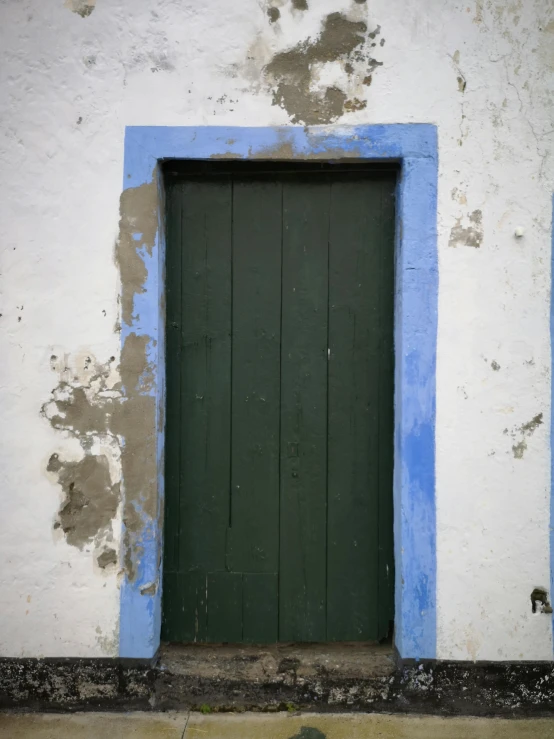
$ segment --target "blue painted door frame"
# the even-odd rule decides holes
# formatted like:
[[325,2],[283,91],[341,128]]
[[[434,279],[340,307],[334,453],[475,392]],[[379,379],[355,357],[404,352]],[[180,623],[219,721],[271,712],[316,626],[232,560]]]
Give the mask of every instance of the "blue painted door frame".
[[[143,392],[155,393],[159,423],[158,439],[145,433],[145,444],[155,444],[158,463],[158,509],[163,505],[163,420],[165,398],[164,255],[163,189],[158,162],[169,159],[208,159],[222,157],[239,159],[397,161],[401,166],[397,192],[395,316],[395,421],[394,526],[396,579],[395,588],[395,643],[401,658],[431,659],[436,657],[435,385],[436,363],[438,280],[436,231],[438,159],[436,127],[428,124],[397,124],[350,127],[283,127],[261,128],[217,127],[126,127],[123,190],[157,182],[157,201],[151,205],[158,210],[158,231],[153,249],[141,249],[141,233],[132,234],[145,267],[146,281],[135,295],[131,321],[122,325],[122,344],[132,334],[146,337],[154,383]],[[126,575],[121,586],[120,623],[120,656],[124,658],[152,659],[159,647],[161,620],[161,553],[164,540],[160,516],[155,520],[146,520],[140,533],[141,553],[133,580]]]

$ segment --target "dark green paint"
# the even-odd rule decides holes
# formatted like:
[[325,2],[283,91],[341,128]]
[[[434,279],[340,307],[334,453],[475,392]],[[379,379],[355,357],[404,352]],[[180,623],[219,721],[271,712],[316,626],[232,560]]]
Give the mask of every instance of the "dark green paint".
[[278,640],[278,589],[279,585],[277,573],[248,573],[243,575],[243,641],[258,644],[271,643]]
[[194,572],[164,572],[164,603],[163,620],[164,638],[177,642],[185,642],[206,641],[206,576],[195,570]]
[[380,297],[379,310],[380,321],[379,380],[379,465],[378,496],[379,518],[378,532],[379,552],[378,581],[378,634],[385,634],[389,631],[394,614],[393,503],[392,491],[393,487],[394,448],[392,442],[394,435],[394,343],[393,336],[394,290],[393,282],[394,268],[394,250],[390,247],[394,242],[395,212],[394,199],[390,190],[381,187],[381,222],[379,250],[380,271],[379,292]]
[[283,280],[281,380],[281,495],[280,518],[280,639],[284,641],[324,641],[326,637],[326,526],[327,504],[327,351],[329,182],[317,183],[300,177],[296,181],[283,184]]
[[236,572],[276,572],[278,568],[279,464],[279,414],[280,396],[279,369],[281,345],[280,327],[281,303],[281,183],[239,179],[233,183],[233,253],[232,378],[231,497],[230,526],[227,542],[227,569]]
[[242,577],[241,573],[223,572],[208,573],[206,590],[207,608],[207,642],[229,642],[236,643],[242,641]]
[[[181,529],[179,564],[181,571],[196,570],[208,572],[225,570],[226,557],[225,540],[229,517],[229,488],[231,401],[230,373],[231,365],[231,193],[228,184],[216,182],[190,182],[183,185],[181,201],[181,243],[187,247],[181,249],[181,325],[182,347],[180,401],[180,428],[168,427],[168,438],[180,431],[180,490],[187,492],[179,497]],[[172,409],[173,399],[168,394],[168,407]],[[168,274],[169,282],[174,274]]]
[[[166,280],[166,351],[168,359],[166,369],[166,392],[169,399],[166,410],[167,433],[165,443],[165,492],[171,515],[166,517],[164,532],[164,563],[166,571],[173,573],[179,570],[179,551],[180,529],[179,504],[180,476],[180,436],[179,432],[181,412],[180,397],[180,381],[182,344],[181,323],[181,250],[179,246],[182,240],[181,231],[183,188],[179,183],[167,191],[167,242],[175,246],[166,250],[166,272],[171,278]],[[165,603],[173,603],[173,599],[168,596]],[[171,587],[167,579],[166,589]]]
[[331,194],[329,251],[330,279],[329,309],[328,456],[328,481],[327,614],[329,639],[350,641],[371,639],[378,633],[379,501],[379,423],[381,318],[379,307],[380,284],[383,278],[380,272],[380,254],[383,244],[380,210],[382,184],[376,181],[332,183]]
[[263,172],[218,167],[217,173],[205,164],[202,176],[184,173],[167,179],[167,365],[166,512],[164,568],[163,639],[174,641],[270,643],[280,641],[373,640],[387,636],[393,612],[392,493],[393,435],[393,285],[394,177],[388,174],[335,171],[331,166],[284,168]]

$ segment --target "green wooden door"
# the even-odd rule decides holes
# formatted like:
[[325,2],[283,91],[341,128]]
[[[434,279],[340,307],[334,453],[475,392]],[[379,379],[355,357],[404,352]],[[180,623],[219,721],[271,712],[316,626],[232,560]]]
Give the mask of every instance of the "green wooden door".
[[328,165],[296,166],[216,165],[167,173],[167,393],[163,640],[185,642],[367,641],[386,637],[393,614],[393,541],[392,537],[394,172],[339,168]]

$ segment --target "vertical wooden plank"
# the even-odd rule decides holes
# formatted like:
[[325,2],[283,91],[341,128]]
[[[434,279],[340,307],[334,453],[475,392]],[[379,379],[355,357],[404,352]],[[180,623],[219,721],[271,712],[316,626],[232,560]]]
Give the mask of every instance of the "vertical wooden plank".
[[278,567],[279,477],[280,337],[281,269],[281,184],[273,181],[235,179],[233,195],[233,302],[231,484],[231,510],[227,549],[227,569],[234,572],[276,572]]
[[181,364],[181,462],[180,479],[181,501],[180,510],[181,522],[180,567],[183,572],[197,569],[203,572],[225,569],[225,544],[229,513],[230,449],[231,296],[231,247],[232,193],[230,181],[189,181],[183,186],[182,249],[182,297],[183,353]]
[[194,641],[200,643],[209,641],[207,626],[207,602],[208,574],[200,571],[185,573],[183,577],[189,577],[195,584],[195,591],[189,590],[191,603],[195,603]]
[[326,176],[318,181],[312,179],[285,183],[283,191],[283,268],[281,392],[281,471],[279,635],[283,641],[321,641],[326,639],[326,525],[327,503],[327,349],[329,200],[330,186]]
[[178,573],[167,573],[164,577],[164,600],[162,640],[173,642],[196,642],[205,641],[206,629],[206,616],[205,601],[206,577],[200,572]]
[[329,390],[328,441],[328,577],[327,634],[328,640],[364,640],[378,638],[378,598],[379,448],[378,425],[379,397],[379,245],[382,239],[379,183],[360,180],[334,182],[332,186],[330,222]]
[[381,182],[381,200],[382,238],[379,245],[380,261],[380,298],[379,313],[380,319],[379,416],[379,610],[379,620],[378,631],[381,638],[387,635],[394,616],[394,554],[393,531],[393,478],[394,456],[394,277],[395,179],[386,179]]
[[[164,573],[172,573],[178,569],[180,531],[179,500],[180,448],[180,387],[181,337],[181,210],[182,187],[175,183],[168,185],[167,196],[166,218],[167,226],[166,277],[166,388],[167,398],[165,440],[165,517],[164,540]],[[167,596],[164,590],[164,603]]]
[[163,584],[162,617],[161,640],[168,642],[180,641],[181,637],[178,626],[180,611],[178,581],[178,573],[164,570]]
[[277,642],[279,638],[278,633],[278,573],[245,573],[243,577],[243,641],[248,643],[265,644]]
[[208,573],[206,594],[207,604],[207,642],[213,642],[238,643],[242,641],[242,577],[241,573],[220,572]]
[[206,640],[206,623],[207,619],[206,606],[206,575],[200,571],[179,573],[179,592],[182,611],[181,634],[180,642],[202,642]]

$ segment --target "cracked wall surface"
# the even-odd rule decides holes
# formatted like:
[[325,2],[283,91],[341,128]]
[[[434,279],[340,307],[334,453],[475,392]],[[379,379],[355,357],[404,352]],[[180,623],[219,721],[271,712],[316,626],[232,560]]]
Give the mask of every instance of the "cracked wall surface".
[[[469,0],[465,3],[430,0],[414,5],[376,0],[241,0],[237,3],[130,0],[61,0],[47,4],[1,2],[0,132],[2,256],[0,402],[6,439],[0,450],[0,578],[4,600],[0,624],[0,656],[116,656],[118,649],[120,583],[135,576],[141,560],[141,531],[159,516],[154,389],[156,347],[141,313],[157,225],[155,184],[122,192],[123,134],[125,125],[326,125],[427,122],[438,125],[440,165],[438,207],[439,301],[436,444],[438,657],[475,660],[551,659],[552,619],[531,611],[528,594],[538,587],[550,590],[550,275],[553,178],[554,0]],[[157,587],[155,580],[140,585],[147,599]]]

